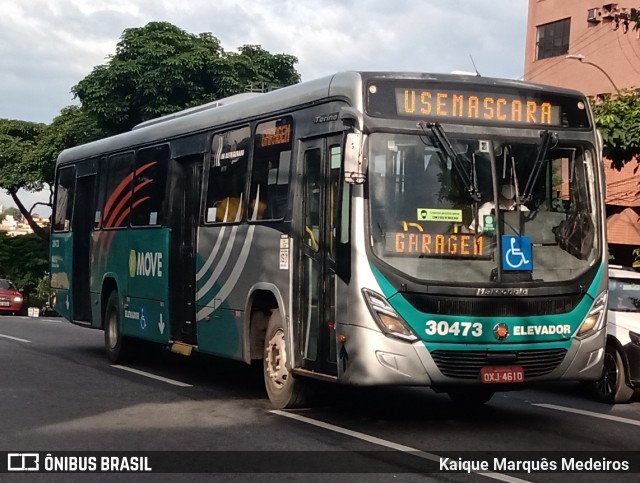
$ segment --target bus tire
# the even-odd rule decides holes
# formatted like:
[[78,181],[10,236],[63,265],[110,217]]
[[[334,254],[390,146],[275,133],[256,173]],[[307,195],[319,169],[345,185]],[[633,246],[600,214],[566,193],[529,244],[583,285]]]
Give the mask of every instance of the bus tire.
[[605,349],[602,374],[599,379],[592,383],[593,394],[598,401],[608,404],[625,403],[629,402],[634,396],[634,389],[626,385],[625,379],[625,369],[621,354],[613,344],[609,343]]
[[468,406],[474,406],[483,404],[489,401],[495,393],[495,391],[483,389],[469,389],[467,390],[457,390],[449,391],[448,394],[451,400],[456,404]]
[[125,362],[130,355],[130,350],[131,340],[121,334],[119,303],[118,295],[116,291],[112,291],[108,298],[105,311],[104,328],[104,337],[107,356],[110,362],[115,364]]
[[265,338],[263,366],[264,381],[268,396],[273,406],[279,409],[302,407],[309,402],[309,381],[294,376],[291,371],[292,356],[288,343],[282,317],[279,310],[274,310],[269,319]]

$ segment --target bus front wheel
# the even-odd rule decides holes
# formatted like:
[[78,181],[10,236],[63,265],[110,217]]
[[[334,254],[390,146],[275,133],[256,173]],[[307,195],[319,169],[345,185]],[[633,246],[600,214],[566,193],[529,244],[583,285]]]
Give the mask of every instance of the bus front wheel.
[[112,291],[107,302],[105,312],[105,319],[104,332],[106,353],[109,361],[115,364],[126,361],[130,350],[130,340],[121,334],[120,320],[119,301],[117,291]]
[[309,398],[309,392],[308,381],[295,377],[291,372],[292,355],[285,334],[284,324],[279,310],[274,310],[270,317],[267,328],[265,340],[263,367],[265,385],[270,400],[275,407],[281,409],[299,407],[306,405]]

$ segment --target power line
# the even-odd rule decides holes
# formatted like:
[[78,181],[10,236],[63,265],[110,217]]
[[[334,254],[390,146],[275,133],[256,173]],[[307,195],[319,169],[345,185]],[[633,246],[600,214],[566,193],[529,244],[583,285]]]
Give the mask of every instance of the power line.
[[[640,74],[640,71],[636,68],[634,64],[629,58],[624,50],[619,37],[617,37],[620,50],[624,56],[627,61],[636,73]],[[631,49],[635,56],[640,60],[640,56],[635,52],[630,44]]]

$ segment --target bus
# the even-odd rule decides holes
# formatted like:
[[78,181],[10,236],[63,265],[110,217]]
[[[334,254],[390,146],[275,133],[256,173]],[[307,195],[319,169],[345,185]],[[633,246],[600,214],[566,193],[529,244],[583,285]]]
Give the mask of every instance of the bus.
[[57,161],[51,244],[52,300],[56,311],[74,324],[103,330],[107,356],[115,365],[138,353],[140,340],[154,342],[184,356],[197,352],[263,366],[266,391],[275,408],[310,405],[317,380],[357,386],[390,385],[427,386],[458,401],[482,404],[496,393],[543,381],[595,381],[602,371],[607,293],[607,256],[604,221],[604,182],[601,144],[587,98],[576,91],[510,80],[465,75],[379,72],[344,72],[260,94],[244,94],[141,123],[128,132],[62,151]]

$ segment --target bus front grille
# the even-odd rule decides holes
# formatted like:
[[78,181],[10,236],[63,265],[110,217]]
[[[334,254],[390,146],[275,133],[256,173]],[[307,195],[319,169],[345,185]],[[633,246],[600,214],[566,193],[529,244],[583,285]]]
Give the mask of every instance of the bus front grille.
[[566,349],[543,349],[541,350],[499,351],[466,351],[434,350],[431,354],[439,370],[447,377],[466,379],[479,379],[481,368],[487,366],[505,365],[520,366],[524,369],[525,380],[528,378],[542,376],[550,373],[561,363],[567,353]]
[[547,315],[567,313],[572,311],[581,300],[581,295],[535,297],[525,297],[521,298],[515,297],[457,297],[425,294],[407,293],[403,295],[410,304],[423,313],[449,315],[493,316],[493,317],[516,316]]

